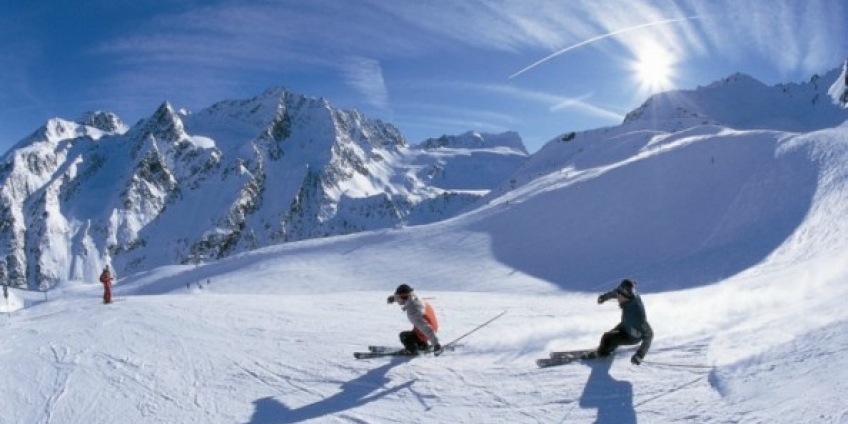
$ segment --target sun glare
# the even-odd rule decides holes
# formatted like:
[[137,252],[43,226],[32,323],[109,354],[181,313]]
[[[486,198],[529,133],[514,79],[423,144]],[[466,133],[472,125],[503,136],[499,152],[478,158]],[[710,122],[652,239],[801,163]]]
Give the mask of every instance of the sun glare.
[[635,77],[639,83],[641,91],[651,94],[673,88],[672,80],[674,75],[674,68],[675,60],[672,53],[658,47],[653,47],[645,49],[637,54],[637,58],[633,64],[633,69],[635,73]]

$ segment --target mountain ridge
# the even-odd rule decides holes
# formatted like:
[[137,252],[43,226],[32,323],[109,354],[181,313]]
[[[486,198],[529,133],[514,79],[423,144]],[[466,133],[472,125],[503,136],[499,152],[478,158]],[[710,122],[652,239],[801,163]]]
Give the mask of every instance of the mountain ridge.
[[[444,135],[410,146],[396,127],[353,111],[336,110],[327,100],[293,93],[274,86],[249,99],[220,101],[196,113],[178,110],[166,101],[150,116],[129,128],[108,111],[88,114],[78,122],[53,119],[5,155],[0,177],[4,224],[0,229],[0,240],[5,248],[5,275],[13,285],[44,289],[68,279],[95,281],[100,268],[109,263],[122,275],[163,265],[215,259],[273,244],[440,221],[488,204],[523,186],[555,172],[571,173],[600,163],[585,163],[584,157],[611,163],[663,146],[663,140],[680,131],[712,138],[726,130],[812,131],[841,125],[848,117],[844,104],[846,65],[805,83],[768,86],[740,73],[695,90],[681,90],[653,95],[618,126],[560,135],[530,156],[517,133]],[[747,107],[735,114],[729,104],[741,104],[767,106]]]
[[[269,244],[430,222],[455,215],[474,202],[527,158],[525,148],[495,149],[482,146],[475,149],[451,149],[435,152],[410,146],[394,126],[368,118],[358,112],[334,109],[328,101],[294,94],[276,86],[250,99],[221,101],[195,114],[176,109],[166,100],[150,116],[127,128],[114,113],[98,112],[87,114],[77,122],[54,118],[6,154],[0,176],[5,223],[0,229],[0,239],[4,248],[4,274],[13,285],[44,289],[68,279],[95,281],[102,266],[110,263],[120,275],[163,265],[218,258]],[[453,171],[455,162],[465,169],[477,162],[478,179],[465,179]],[[497,156],[497,166],[483,166]]]

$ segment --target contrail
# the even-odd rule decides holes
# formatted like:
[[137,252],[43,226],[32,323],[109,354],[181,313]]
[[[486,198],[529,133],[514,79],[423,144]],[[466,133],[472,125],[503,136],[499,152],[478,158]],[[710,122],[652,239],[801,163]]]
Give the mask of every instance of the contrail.
[[509,76],[509,80],[526,72],[555,57],[590,43],[603,39],[615,36],[624,33],[648,27],[690,20],[699,19],[699,16],[692,16],[682,18],[662,20],[635,26],[615,31],[588,39],[558,51],[532,64]]

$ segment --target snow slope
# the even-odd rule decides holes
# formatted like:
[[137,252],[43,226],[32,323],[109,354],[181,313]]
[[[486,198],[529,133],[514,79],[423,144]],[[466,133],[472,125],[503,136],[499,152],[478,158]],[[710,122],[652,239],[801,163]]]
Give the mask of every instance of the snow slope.
[[[470,213],[440,223],[274,246],[199,266],[171,266],[123,278],[115,288],[119,302],[103,307],[97,283],[68,283],[47,295],[13,291],[23,305],[1,324],[0,362],[7,365],[0,382],[4,400],[0,423],[241,423],[583,423],[729,423],[848,423],[844,394],[848,388],[848,310],[844,306],[848,275],[848,126],[808,133],[733,130],[708,126],[677,133],[633,132],[586,147],[556,171],[544,175]],[[626,276],[638,279],[657,339],[642,367],[629,365],[627,349],[613,360],[538,370],[533,361],[550,350],[594,346],[602,332],[617,324],[619,311],[613,304],[597,305],[594,298]],[[506,309],[507,315],[463,340],[461,348],[437,358],[354,360],[351,353],[370,344],[396,344],[396,333],[410,327],[396,305],[385,305],[385,298],[400,282],[408,282],[438,310],[445,342],[456,338]]]

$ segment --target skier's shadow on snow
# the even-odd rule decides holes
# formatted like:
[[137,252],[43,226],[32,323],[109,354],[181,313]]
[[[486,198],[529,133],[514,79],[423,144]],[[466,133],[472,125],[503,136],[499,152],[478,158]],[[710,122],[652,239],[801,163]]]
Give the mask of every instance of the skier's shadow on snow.
[[579,401],[579,407],[584,408],[592,408],[597,409],[597,418],[594,424],[637,424],[637,418],[633,402],[633,390],[631,382],[617,380],[610,376],[609,371],[613,360],[597,360],[584,363],[592,368],[591,372]]
[[407,358],[392,358],[390,362],[374,369],[355,379],[342,384],[339,393],[293,410],[273,397],[260,398],[253,402],[255,409],[251,419],[247,424],[283,424],[296,423],[329,415],[358,407],[410,387],[414,384],[415,380],[377,391],[391,381],[385,376],[391,368],[407,361]]

